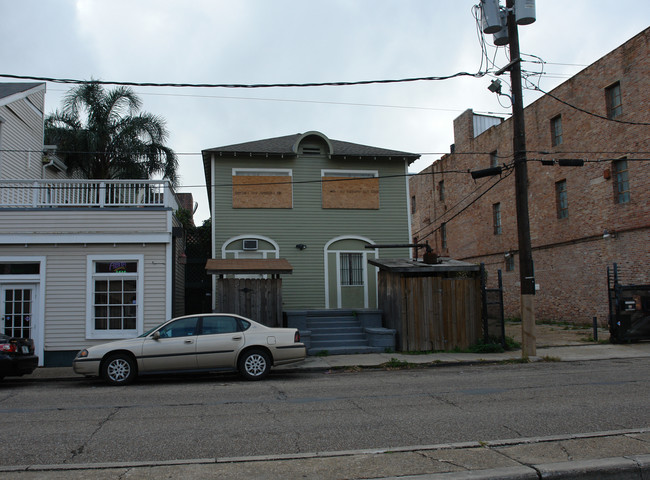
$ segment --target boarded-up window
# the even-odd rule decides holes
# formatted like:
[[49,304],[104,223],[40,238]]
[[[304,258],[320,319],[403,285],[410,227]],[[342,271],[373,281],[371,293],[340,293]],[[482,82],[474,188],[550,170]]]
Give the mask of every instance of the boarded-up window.
[[232,196],[232,202],[233,208],[280,208],[289,209],[293,207],[292,190],[292,179],[291,170],[267,170],[233,169],[232,183],[233,187]]
[[324,170],[322,173],[322,207],[325,209],[379,209],[379,180],[377,176],[377,172],[369,171],[358,171]]

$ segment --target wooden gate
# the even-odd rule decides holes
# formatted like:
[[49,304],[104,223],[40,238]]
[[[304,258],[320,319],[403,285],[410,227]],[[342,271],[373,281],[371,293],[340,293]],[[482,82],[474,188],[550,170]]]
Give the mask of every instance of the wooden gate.
[[217,301],[218,309],[223,313],[234,313],[243,316],[270,327],[282,327],[282,280],[278,278],[263,279],[259,278],[218,278],[217,283]]
[[480,266],[448,259],[436,264],[426,264],[408,260],[386,259],[368,261],[380,269],[378,277],[379,307],[383,312],[384,327],[396,330],[397,336],[397,348],[402,351],[449,351],[457,348],[466,349],[482,338],[482,296]]

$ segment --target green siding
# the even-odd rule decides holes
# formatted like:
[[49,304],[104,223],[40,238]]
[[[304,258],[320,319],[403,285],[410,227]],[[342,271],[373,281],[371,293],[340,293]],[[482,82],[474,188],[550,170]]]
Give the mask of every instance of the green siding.
[[[375,243],[410,243],[409,237],[406,181],[406,162],[401,159],[332,160],[325,156],[306,156],[289,159],[269,159],[218,157],[215,162],[213,226],[215,230],[215,257],[220,258],[223,243],[233,237],[244,235],[260,235],[270,238],[279,245],[279,256],[288,260],[294,268],[293,275],[283,275],[283,309],[321,308],[325,307],[325,264],[324,251],[326,244],[337,237],[346,236],[364,237]],[[232,167],[243,168],[287,168],[293,171],[293,209],[232,209]],[[345,210],[323,209],[321,205],[321,169],[358,170],[378,171],[380,190],[380,208],[376,210]],[[408,248],[379,251],[379,256],[385,258],[407,258],[409,254]],[[374,290],[369,292],[370,308],[375,307],[376,297]],[[374,267],[368,266],[368,273],[374,288]],[[301,251],[296,248],[296,244],[306,244],[307,248]],[[352,242],[354,250],[358,249],[358,242]],[[331,271],[329,280],[336,272]],[[337,249],[345,249],[340,244]]]

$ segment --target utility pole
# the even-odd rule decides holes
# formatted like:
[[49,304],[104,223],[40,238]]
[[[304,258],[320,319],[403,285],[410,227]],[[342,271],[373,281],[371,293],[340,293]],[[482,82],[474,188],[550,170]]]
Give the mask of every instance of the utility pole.
[[521,295],[522,341],[522,357],[527,358],[536,354],[535,317],[534,306],[535,282],[531,246],[528,201],[528,177],[527,170],[525,129],[518,30],[514,10],[514,0],[506,0],[507,14],[507,23],[510,51],[510,69],[513,111],[512,115],[513,127],[513,143],[516,197],[516,207],[518,234],[518,246],[520,258],[519,267]]

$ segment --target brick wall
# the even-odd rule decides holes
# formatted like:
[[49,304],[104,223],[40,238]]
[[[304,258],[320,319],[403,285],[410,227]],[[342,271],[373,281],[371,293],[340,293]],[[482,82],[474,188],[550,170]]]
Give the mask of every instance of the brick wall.
[[[650,284],[650,161],[650,126],[638,123],[650,123],[650,29],[647,29],[549,93],[581,109],[603,116],[607,115],[605,89],[616,82],[620,84],[622,107],[621,123],[595,117],[560,102],[546,94],[525,109],[528,166],[530,231],[538,290],[535,302],[536,318],[588,323],[596,315],[602,325],[608,320],[607,267],[618,262],[623,282]],[[411,195],[416,197],[417,208],[412,219],[412,236],[430,243],[439,254],[463,260],[485,263],[489,274],[489,285],[495,285],[497,268],[504,272],[506,315],[519,317],[519,274],[514,175],[512,168],[512,124],[509,119],[474,137],[471,109],[454,120],[455,145],[452,153],[442,157],[410,181]],[[627,157],[631,201],[617,204],[615,193],[616,182],[611,161]],[[474,180],[466,171],[490,168],[490,154],[496,150],[500,164],[506,167],[502,175]],[[556,182],[566,181],[568,217],[559,219],[557,213]],[[583,167],[545,166],[540,160],[583,159],[587,161]],[[559,115],[562,123],[562,143],[553,147],[551,138],[551,120]],[[501,211],[501,234],[494,235],[493,205],[498,203]],[[514,271],[506,271],[506,253],[515,255]],[[440,225],[446,221],[447,248],[443,249]],[[445,198],[440,200],[438,188],[442,179],[445,185]],[[603,239],[605,230],[615,235]]]

